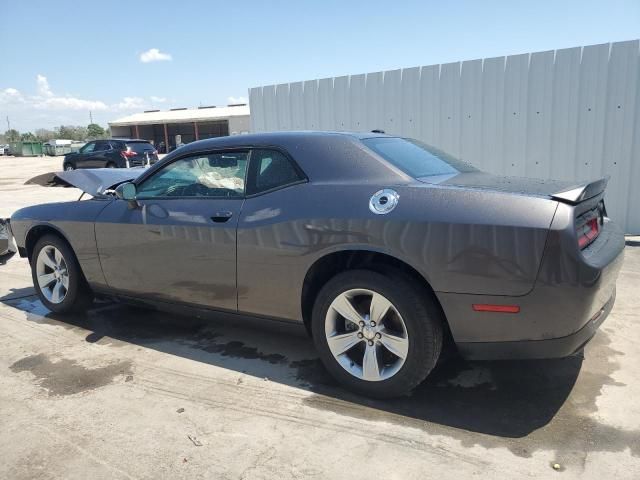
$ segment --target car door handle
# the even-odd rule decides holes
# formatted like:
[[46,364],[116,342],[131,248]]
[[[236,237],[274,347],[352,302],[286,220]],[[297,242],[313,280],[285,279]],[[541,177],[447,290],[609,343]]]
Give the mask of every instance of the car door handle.
[[211,217],[212,220],[217,223],[223,223],[227,221],[233,216],[233,212],[229,211],[219,211],[221,212],[216,212],[214,216]]

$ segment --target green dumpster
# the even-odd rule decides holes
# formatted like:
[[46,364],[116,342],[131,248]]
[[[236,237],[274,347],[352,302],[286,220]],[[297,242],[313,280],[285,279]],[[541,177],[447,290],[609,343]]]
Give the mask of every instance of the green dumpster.
[[42,142],[37,142],[26,141],[22,142],[10,142],[10,151],[12,155],[17,156],[23,156],[27,157],[38,156],[43,156],[43,151]]
[[55,155],[54,150],[55,152],[55,146],[46,143],[44,144],[43,145],[43,151],[44,155],[53,156]]

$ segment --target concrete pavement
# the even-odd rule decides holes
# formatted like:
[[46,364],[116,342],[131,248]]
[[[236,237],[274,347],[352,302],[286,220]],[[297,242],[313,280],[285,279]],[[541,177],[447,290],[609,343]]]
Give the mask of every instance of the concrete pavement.
[[[411,398],[375,402],[346,392],[328,378],[302,328],[278,324],[266,324],[231,316],[207,322],[110,303],[101,303],[84,315],[58,316],[49,313],[35,297],[26,260],[14,257],[0,270],[0,478],[245,478],[394,478],[401,479],[490,477],[495,478],[637,478],[640,471],[640,406],[634,399],[640,398],[640,296],[640,239],[629,238],[614,311],[583,354],[566,359],[530,362],[465,362],[456,358],[442,364]],[[59,168],[60,159],[0,159],[0,218],[25,205],[78,198],[79,190],[22,185],[26,179]]]

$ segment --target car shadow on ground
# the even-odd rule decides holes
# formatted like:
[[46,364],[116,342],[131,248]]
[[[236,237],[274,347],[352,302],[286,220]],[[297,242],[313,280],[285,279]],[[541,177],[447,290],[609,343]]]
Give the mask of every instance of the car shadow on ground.
[[[24,312],[29,321],[52,324],[77,331],[87,342],[118,345],[133,344],[196,361],[214,365],[308,390],[317,394],[309,397],[308,405],[354,416],[371,416],[372,409],[377,410],[376,419],[393,421],[414,420],[507,438],[521,438],[548,424],[565,402],[573,388],[584,360],[581,354],[564,359],[539,361],[468,362],[456,356],[440,363],[424,383],[409,397],[383,401],[364,398],[344,390],[331,378],[318,359],[312,343],[302,327],[223,315],[213,321],[195,319],[108,302],[100,303],[88,313],[62,316],[48,312],[35,296],[19,296],[14,291],[0,301]],[[368,408],[357,409],[354,405]]]

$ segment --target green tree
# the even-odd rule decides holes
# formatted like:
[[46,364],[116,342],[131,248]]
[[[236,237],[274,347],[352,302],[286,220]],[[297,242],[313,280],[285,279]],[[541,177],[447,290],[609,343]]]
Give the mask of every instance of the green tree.
[[71,126],[66,126],[62,125],[54,129],[56,138],[61,139],[73,140],[75,136],[75,128]]
[[45,142],[55,138],[55,132],[51,130],[43,128],[40,128],[35,130],[35,137],[36,135],[38,141]]
[[21,135],[20,138],[21,141],[37,141],[37,137],[31,132],[26,132]]
[[87,139],[88,135],[87,128],[79,126],[67,125],[62,125],[54,129],[56,139],[60,139],[77,140],[82,141]]
[[86,127],[79,126],[75,126],[75,135],[73,139],[75,140],[84,141],[88,139],[88,132]]
[[19,141],[20,139],[20,132],[14,129],[11,129],[6,131],[4,135],[7,142],[12,142]]
[[88,125],[87,130],[88,138],[93,139],[105,138],[105,131],[100,125],[93,123]]

